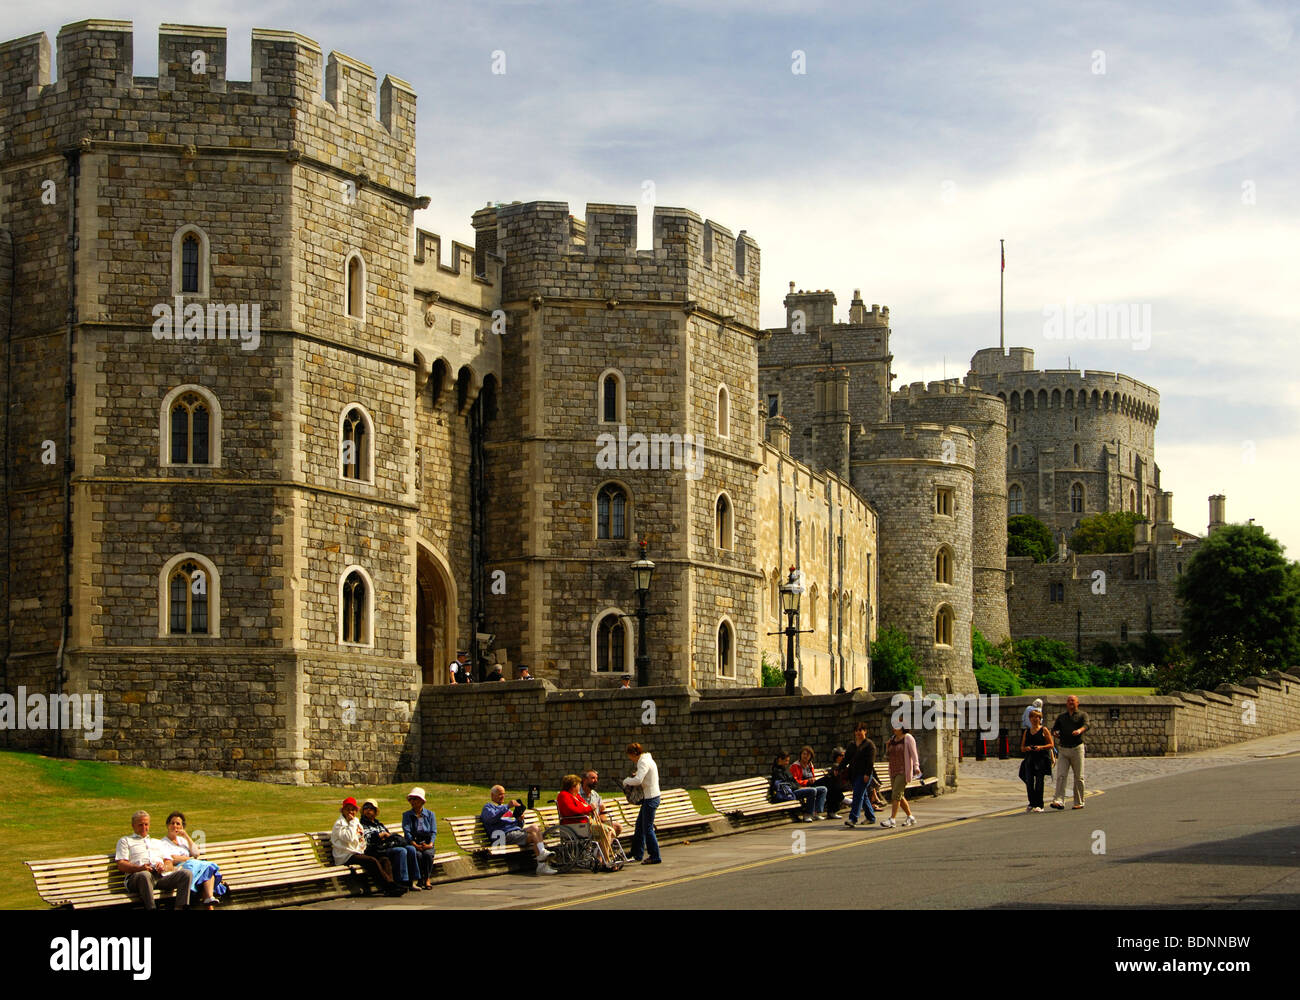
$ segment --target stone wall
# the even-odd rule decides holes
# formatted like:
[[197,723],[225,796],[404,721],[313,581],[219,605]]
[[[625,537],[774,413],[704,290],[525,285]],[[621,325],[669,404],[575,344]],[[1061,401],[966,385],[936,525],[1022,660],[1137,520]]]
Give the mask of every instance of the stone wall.
[[[849,742],[856,721],[865,718],[871,738],[882,749],[887,738],[889,696],[861,693],[786,698],[749,692],[732,698],[722,691],[709,698],[683,687],[653,687],[624,691],[559,691],[543,680],[425,688],[420,699],[421,737],[420,780],[503,783],[513,791],[538,783],[547,791],[557,787],[560,777],[591,765],[600,771],[606,791],[618,791],[617,778],[630,772],[624,750],[627,742],[640,742],[658,763],[663,787],[693,786],[768,774],[777,749],[797,754],[803,743],[813,746],[818,763],[826,764],[831,747]],[[951,747],[940,746],[932,732],[916,734],[924,773],[951,775]]]
[[[1224,685],[1215,691],[1178,692],[1165,696],[1088,695],[1080,699],[1080,708],[1089,715],[1090,727],[1085,739],[1089,756],[1158,756],[1202,750],[1300,729],[1300,675],[1272,671],[1266,678],[1251,677],[1239,685]],[[1008,731],[1013,755],[1019,751],[1022,715],[1032,696],[1000,698],[1000,726]],[[1044,697],[1044,722],[1048,727],[1065,708],[1065,696]],[[967,732],[962,739],[966,755],[973,753],[975,736]],[[989,753],[996,753],[996,745],[990,744]]]

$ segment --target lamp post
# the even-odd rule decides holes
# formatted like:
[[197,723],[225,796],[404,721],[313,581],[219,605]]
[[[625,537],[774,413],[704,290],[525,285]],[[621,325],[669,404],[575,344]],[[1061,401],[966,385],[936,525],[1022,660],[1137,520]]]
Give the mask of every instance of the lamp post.
[[796,572],[792,566],[787,582],[780,587],[782,608],[787,617],[787,624],[784,630],[787,642],[786,670],[784,671],[786,680],[786,695],[793,696],[796,676],[794,646],[795,635],[799,632],[797,622],[802,586],[796,576]]
[[638,628],[636,661],[637,683],[639,687],[647,686],[649,659],[646,647],[647,616],[646,601],[650,588],[655,564],[647,558],[647,542],[643,537],[640,541],[640,558],[631,564],[639,605],[637,611]]

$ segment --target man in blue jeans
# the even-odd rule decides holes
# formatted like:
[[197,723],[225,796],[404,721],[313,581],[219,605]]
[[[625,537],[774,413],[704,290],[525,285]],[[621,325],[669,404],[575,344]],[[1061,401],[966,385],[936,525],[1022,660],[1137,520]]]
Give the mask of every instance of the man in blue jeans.
[[852,799],[849,817],[845,822],[845,826],[850,828],[857,827],[860,814],[865,813],[865,821],[868,826],[874,825],[875,817],[868,792],[869,784],[874,773],[876,749],[872,741],[867,738],[865,722],[858,722],[854,732],[854,746],[849,748],[845,763],[852,780]]

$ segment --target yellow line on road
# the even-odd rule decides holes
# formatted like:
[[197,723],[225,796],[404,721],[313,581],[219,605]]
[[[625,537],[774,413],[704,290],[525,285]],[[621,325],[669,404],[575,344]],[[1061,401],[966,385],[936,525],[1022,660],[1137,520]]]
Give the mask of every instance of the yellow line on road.
[[[794,860],[791,856],[783,855],[718,870],[691,875],[656,883],[593,895],[574,900],[536,907],[539,910],[550,910],[577,906],[587,903],[679,885]],[[803,857],[826,854],[842,850],[895,841],[906,837],[953,828],[986,819],[1023,814],[1024,808],[1017,808],[971,817],[947,821],[923,827],[915,826],[889,835],[866,840],[858,840],[808,851],[799,856]],[[1103,790],[1093,790],[1086,793],[1089,797],[1103,794]]]

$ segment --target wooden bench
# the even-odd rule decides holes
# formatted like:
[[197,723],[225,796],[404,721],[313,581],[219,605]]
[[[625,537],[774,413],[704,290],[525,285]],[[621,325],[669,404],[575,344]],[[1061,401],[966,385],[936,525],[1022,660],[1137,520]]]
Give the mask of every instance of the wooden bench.
[[[714,822],[723,818],[719,813],[702,814],[697,811],[686,788],[661,790],[661,801],[655,817],[655,831],[668,833],[700,827],[707,828]],[[602,797],[608,818],[622,824],[620,839],[630,841],[634,835],[635,827],[639,811],[639,805],[631,804],[620,798]],[[558,808],[552,805],[542,807],[538,810],[546,827],[559,824]]]
[[[312,834],[299,833],[206,844],[203,859],[217,864],[231,893],[258,893],[346,876],[360,872],[359,866],[333,866],[327,833]],[[124,875],[110,856],[96,855],[83,857],[24,862],[34,876],[38,893],[51,906],[81,909],[138,905],[127,893]],[[161,899],[171,898],[171,890],[159,890],[157,896]]]
[[[887,760],[877,760],[875,764],[875,774],[881,785],[880,792],[881,798],[888,802],[892,802],[892,789]],[[939,779],[933,776],[916,779],[909,781],[905,788],[904,794],[914,791],[924,791],[933,796],[938,794]]]
[[770,780],[762,776],[724,783],[703,785],[715,809],[733,822],[748,821],[777,818],[782,815],[792,815],[803,806],[797,799],[785,802],[773,803],[769,800]]
[[[329,830],[307,835],[312,838],[323,864],[332,866],[333,853]],[[435,853],[430,878],[436,878],[446,865],[459,859],[460,855],[452,851],[438,852],[435,845]],[[342,866],[354,873],[361,873],[361,866],[354,865]],[[224,864],[217,862],[221,868],[223,879],[229,884]],[[205,859],[215,861],[210,849],[205,855]],[[400,826],[395,829],[390,827],[390,832],[400,832]],[[212,850],[221,845],[211,845]]]
[[[501,843],[493,843],[487,834],[479,814],[469,816],[446,817],[446,823],[451,827],[455,841],[476,868],[485,869],[507,867],[526,852],[529,858],[533,858],[532,848],[525,844],[519,846]],[[522,825],[525,827],[536,824],[544,829],[549,825],[536,809],[526,809]]]

